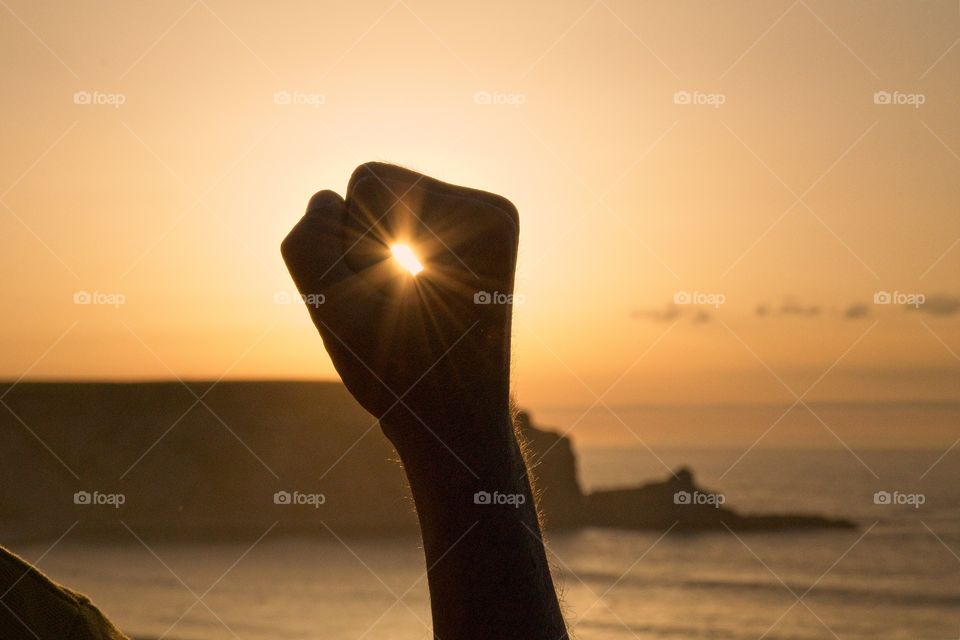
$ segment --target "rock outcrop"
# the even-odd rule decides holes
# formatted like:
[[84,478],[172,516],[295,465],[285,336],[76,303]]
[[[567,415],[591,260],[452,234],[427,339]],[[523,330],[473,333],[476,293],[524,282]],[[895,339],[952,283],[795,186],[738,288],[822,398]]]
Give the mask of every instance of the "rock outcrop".
[[584,521],[594,526],[634,529],[648,529],[661,530],[671,527],[678,531],[702,531],[730,529],[736,531],[762,530],[835,528],[854,528],[855,524],[850,521],[803,514],[763,515],[741,514],[727,507],[723,495],[696,485],[692,471],[681,467],[663,482],[654,482],[638,487],[598,491],[584,497]]

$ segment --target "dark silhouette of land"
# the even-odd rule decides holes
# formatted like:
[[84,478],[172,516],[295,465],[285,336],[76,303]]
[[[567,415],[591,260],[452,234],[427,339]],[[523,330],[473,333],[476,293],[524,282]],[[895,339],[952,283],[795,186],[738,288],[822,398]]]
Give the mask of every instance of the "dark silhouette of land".
[[[257,535],[277,519],[279,531],[322,534],[321,519],[337,531],[377,535],[417,533],[417,526],[404,476],[389,442],[339,382],[219,382],[188,382],[191,391],[200,397],[213,385],[202,406],[181,383],[21,383],[4,399],[31,430],[6,411],[0,412],[0,450],[6,451],[6,464],[0,467],[0,534],[5,545],[31,538],[55,538],[77,519],[82,521],[71,535],[128,540],[131,534],[119,523],[120,516],[137,532],[155,538],[205,539]],[[676,491],[714,493],[675,477],[643,486],[584,493],[577,477],[576,456],[571,441],[557,432],[539,429],[522,413],[519,422],[533,469],[548,530],[592,526],[653,529],[700,530],[723,529],[725,524],[736,530],[853,526],[849,521],[799,515],[743,516],[725,506],[675,504]],[[123,493],[126,501],[119,507],[73,504],[75,491]],[[274,504],[274,492],[322,493],[327,501],[318,507]],[[81,479],[77,480],[36,438],[42,439]],[[10,387],[0,384],[0,395]]]
[[[704,531],[732,529],[736,531],[758,531],[839,528],[856,528],[856,524],[847,519],[797,513],[762,514],[742,514],[724,504],[715,507],[717,492],[696,484],[692,470],[685,468],[678,469],[661,481],[655,481],[639,486],[600,490],[584,493],[576,475],[576,457],[569,439],[557,433],[535,427],[526,413],[521,412],[518,417],[518,426],[530,444],[529,456],[536,476],[538,489],[542,489],[541,506],[547,516],[547,524],[560,528],[592,526],[644,530]],[[704,499],[702,504],[696,503],[699,498]]]

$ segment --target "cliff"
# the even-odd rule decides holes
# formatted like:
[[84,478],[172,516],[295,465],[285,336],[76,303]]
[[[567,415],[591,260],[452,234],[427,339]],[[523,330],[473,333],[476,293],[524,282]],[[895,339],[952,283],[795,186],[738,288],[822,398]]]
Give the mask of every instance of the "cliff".
[[[337,382],[190,382],[156,383],[27,383],[0,385],[0,395],[10,411],[0,405],[0,542],[8,544],[27,538],[55,538],[77,521],[71,536],[130,537],[124,522],[143,536],[192,539],[258,535],[275,521],[279,532],[318,532],[327,525],[339,533],[392,534],[418,530],[404,476],[393,450],[374,421]],[[645,486],[583,495],[577,478],[575,455],[569,438],[534,427],[524,413],[518,422],[549,529],[596,525],[636,529],[665,528],[676,520],[680,529],[736,529],[853,526],[847,523],[806,516],[742,516],[728,509],[675,504],[676,490],[698,490],[689,474]]]

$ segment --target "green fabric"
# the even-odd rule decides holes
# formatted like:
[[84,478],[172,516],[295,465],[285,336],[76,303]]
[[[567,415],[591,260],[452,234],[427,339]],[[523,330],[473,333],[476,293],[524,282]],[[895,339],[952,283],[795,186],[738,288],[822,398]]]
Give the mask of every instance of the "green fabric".
[[110,622],[88,598],[53,582],[34,567],[0,545],[0,640],[130,640],[113,626]]

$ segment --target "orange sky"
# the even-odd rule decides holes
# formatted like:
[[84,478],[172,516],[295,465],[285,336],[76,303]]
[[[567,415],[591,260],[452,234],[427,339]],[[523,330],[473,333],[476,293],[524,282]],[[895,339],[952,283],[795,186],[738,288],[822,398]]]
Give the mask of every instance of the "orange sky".
[[[7,378],[334,377],[333,369],[302,307],[274,303],[275,294],[293,290],[277,247],[315,189],[343,189],[353,167],[366,160],[390,160],[450,181],[499,192],[516,202],[523,218],[515,338],[515,383],[521,402],[532,406],[589,404],[599,396],[612,403],[788,402],[809,391],[808,399],[957,399],[960,388],[960,118],[960,10],[956,2],[655,2],[450,3],[431,1],[239,3],[214,0],[131,3],[4,0],[0,4],[0,64],[7,89],[0,104],[0,233],[4,238],[0,376]],[[873,302],[881,290],[925,296],[919,310]],[[77,291],[98,292],[100,304],[74,305]],[[671,305],[681,292],[696,294],[705,305]]]

